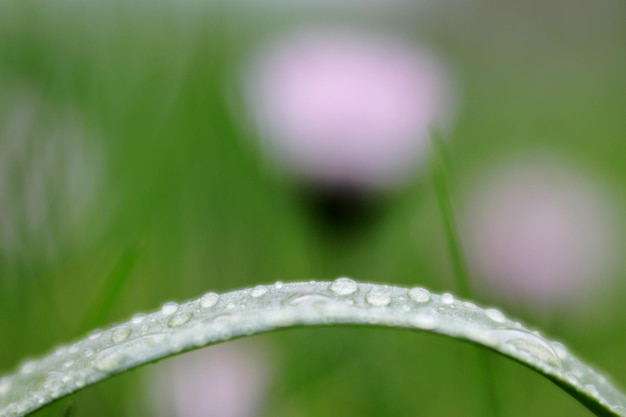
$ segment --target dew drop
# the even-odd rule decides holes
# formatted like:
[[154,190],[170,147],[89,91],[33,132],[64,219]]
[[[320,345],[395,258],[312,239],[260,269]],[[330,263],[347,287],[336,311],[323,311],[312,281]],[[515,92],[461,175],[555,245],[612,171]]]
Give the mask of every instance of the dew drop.
[[485,309],[485,313],[489,319],[493,320],[494,322],[501,323],[506,323],[507,320],[503,313],[496,309],[492,308]]
[[102,331],[100,330],[95,330],[89,335],[89,339],[91,340],[95,340],[101,337],[102,335]]
[[391,297],[386,293],[380,290],[373,290],[368,293],[366,297],[366,301],[373,306],[382,307],[389,305],[391,301]]
[[415,287],[415,288],[410,289],[408,293],[410,300],[411,298],[414,302],[421,303],[426,303],[430,301],[431,297],[430,292],[424,288],[419,287]]
[[121,328],[117,328],[112,332],[111,337],[111,341],[116,344],[119,343],[123,342],[128,339],[132,332],[130,328],[124,327],[119,327]]
[[65,367],[66,368],[70,368],[74,365],[74,361],[70,360],[63,363],[64,368]]
[[566,359],[569,355],[566,346],[559,342],[552,342],[552,346],[554,350],[557,354],[560,359],[562,360]]
[[27,361],[21,366],[20,371],[21,373],[26,375],[31,373],[35,370],[36,366],[35,362],[33,361]]
[[76,354],[79,350],[80,349],[79,346],[75,345],[72,345],[68,350],[70,354]]
[[528,355],[535,360],[541,363],[554,367],[560,367],[561,363],[559,357],[550,344],[543,339],[533,334],[526,331],[514,330],[493,330],[492,334],[497,337],[499,343],[515,351]]
[[443,304],[450,305],[454,303],[454,297],[452,294],[448,293],[445,293],[441,295],[441,301]]
[[258,298],[263,296],[263,295],[267,294],[268,290],[265,286],[261,285],[259,285],[255,287],[250,291],[250,296],[254,298]]
[[192,313],[186,312],[181,312],[172,316],[168,322],[168,326],[172,328],[179,327],[189,322],[193,316]]
[[330,290],[334,292],[335,294],[340,295],[349,295],[354,293],[358,290],[358,286],[356,282],[350,278],[344,277],[340,277],[332,282],[330,286]]
[[210,292],[203,295],[200,301],[200,304],[202,308],[206,309],[210,308],[214,306],[218,303],[220,298],[218,294],[213,292]]
[[283,284],[284,285],[282,281],[277,281],[274,285],[274,286],[276,289],[280,289],[283,288]]
[[132,324],[138,325],[142,323],[145,319],[146,315],[142,313],[138,313],[133,316],[131,320]]
[[177,311],[179,307],[177,303],[173,302],[167,302],[162,306],[161,311],[163,315],[168,316],[173,314]]
[[85,357],[89,357],[93,356],[95,352],[91,349],[87,349],[84,353]]
[[109,373],[125,369],[140,360],[144,361],[157,358],[167,353],[166,348],[162,342],[164,337],[160,335],[150,335],[131,340],[104,350],[94,357],[93,362],[95,368],[103,372]]

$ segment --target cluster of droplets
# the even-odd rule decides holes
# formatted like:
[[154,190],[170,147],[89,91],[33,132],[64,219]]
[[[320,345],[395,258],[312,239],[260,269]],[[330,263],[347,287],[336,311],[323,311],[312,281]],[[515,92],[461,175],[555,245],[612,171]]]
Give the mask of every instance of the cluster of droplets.
[[373,324],[421,329],[468,339],[516,358],[552,378],[566,383],[572,392],[580,392],[611,408],[619,415],[624,415],[626,399],[604,378],[573,357],[562,344],[546,340],[541,334],[526,329],[520,324],[509,319],[499,310],[492,308],[483,309],[469,302],[456,299],[450,292],[438,295],[420,287],[408,289],[385,285],[361,284],[347,277],[341,277],[329,283],[317,282],[264,285],[220,295],[210,292],[196,300],[185,303],[166,302],[156,313],[135,315],[127,322],[107,330],[96,330],[74,345],[57,348],[51,355],[41,360],[24,362],[13,377],[0,378],[0,417],[18,416],[36,409],[53,400],[116,373],[150,361],[164,358],[173,354],[236,337],[299,324]]
[[[375,286],[365,290],[364,302],[375,307],[390,307],[398,300],[402,311],[408,314],[409,325],[424,330],[437,330],[441,325],[440,332],[460,336],[493,348],[521,360],[544,372],[555,375],[558,379],[567,381],[578,390],[605,404],[611,404],[611,399],[601,393],[612,392],[611,386],[605,377],[593,372],[570,354],[563,344],[548,340],[538,332],[525,329],[519,322],[511,321],[501,311],[494,308],[480,308],[471,302],[458,300],[451,294],[433,295],[426,288],[417,287],[409,289],[406,293],[407,297],[400,295],[395,287]],[[360,285],[350,278],[342,277],[332,282],[329,287],[332,293],[344,299],[345,304],[356,305]],[[319,302],[324,295],[307,294],[299,296],[291,302],[299,303],[305,298]],[[611,409],[619,414],[626,410],[623,405],[613,405]],[[457,323],[459,315],[463,315],[462,323]],[[399,320],[393,320],[390,324],[397,325]],[[408,298],[413,305],[403,303]],[[380,324],[383,320],[377,318],[375,322]],[[613,398],[622,396],[618,392]],[[346,301],[346,296],[353,296]]]
[[[560,360],[548,342],[543,341],[539,335],[520,329],[520,324],[509,321],[503,313],[494,308],[482,309],[471,303],[457,300],[452,294],[433,295],[425,288],[417,287],[409,289],[406,294],[394,287],[372,286],[365,290],[364,303],[376,307],[389,307],[392,314],[395,310],[392,305],[400,305],[403,312],[407,314],[410,326],[426,330],[435,330],[444,322],[446,328],[458,320],[458,314],[464,314],[464,320],[458,329],[451,329],[456,334],[492,347],[498,347],[518,356],[523,356],[530,361],[543,363],[546,367],[558,367]],[[329,287],[332,293],[343,298],[350,295],[352,304],[360,298],[357,293],[361,287],[353,280],[346,277],[341,277],[332,282]],[[385,320],[378,318],[379,313],[372,313],[377,315],[376,324]],[[393,325],[397,324],[398,320],[394,319],[389,322]],[[296,299],[299,303],[303,296]],[[309,299],[315,295],[309,294]],[[457,311],[461,306],[462,310]]]

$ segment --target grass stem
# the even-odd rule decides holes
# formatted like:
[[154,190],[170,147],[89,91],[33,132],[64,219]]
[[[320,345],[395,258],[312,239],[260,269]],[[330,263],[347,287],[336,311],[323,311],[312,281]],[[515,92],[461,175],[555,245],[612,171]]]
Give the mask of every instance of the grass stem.
[[[433,131],[432,135],[434,147],[433,180],[437,200],[441,214],[448,248],[453,268],[457,288],[461,297],[474,299],[469,272],[465,259],[460,240],[449,188],[448,174],[450,163],[450,157],[445,144],[441,136],[437,131]],[[482,381],[479,394],[481,401],[481,415],[496,417],[500,415],[499,411],[496,388],[494,383],[492,358],[489,353],[479,349],[476,353],[476,358],[472,362],[474,366],[474,372],[477,381]]]

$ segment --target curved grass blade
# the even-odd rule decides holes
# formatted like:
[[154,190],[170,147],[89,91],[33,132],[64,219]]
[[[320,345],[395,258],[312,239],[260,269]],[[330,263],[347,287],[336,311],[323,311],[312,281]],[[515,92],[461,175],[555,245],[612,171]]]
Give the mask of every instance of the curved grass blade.
[[130,321],[102,330],[93,331],[87,338],[67,346],[61,346],[44,358],[24,362],[15,374],[0,378],[0,417],[22,416],[36,410],[53,401],[85,387],[130,369],[190,350],[236,338],[279,329],[299,326],[352,324],[423,330],[478,344],[519,362],[552,380],[598,416],[626,416],[626,396],[614,387],[607,378],[577,359],[560,343],[548,340],[540,334],[506,317],[498,310],[479,307],[469,302],[457,300],[449,293],[438,295],[421,288],[410,289],[385,285],[359,283],[347,278],[340,278],[332,282],[279,283],[235,291],[220,295],[211,292],[198,299],[180,304],[166,302],[158,312],[135,315]]

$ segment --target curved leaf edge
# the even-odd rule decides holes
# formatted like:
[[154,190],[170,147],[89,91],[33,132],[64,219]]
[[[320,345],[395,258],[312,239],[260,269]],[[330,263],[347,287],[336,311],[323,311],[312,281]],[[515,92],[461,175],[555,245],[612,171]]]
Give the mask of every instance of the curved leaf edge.
[[358,283],[348,278],[340,278],[332,282],[316,281],[263,285],[222,294],[208,293],[197,299],[180,304],[172,302],[165,303],[160,310],[149,314],[138,314],[126,322],[115,325],[105,330],[96,330],[83,339],[70,345],[58,347],[44,358],[24,361],[14,374],[0,377],[0,417],[13,417],[25,415],[83,388],[133,368],[213,344],[277,329],[313,325],[368,325],[428,331],[480,345],[512,359],[538,372],[558,385],[598,416],[626,416],[626,397],[606,377],[577,358],[560,342],[552,341],[492,308],[482,308],[468,301],[458,300],[451,293],[435,294],[421,287],[409,288],[378,284]]

